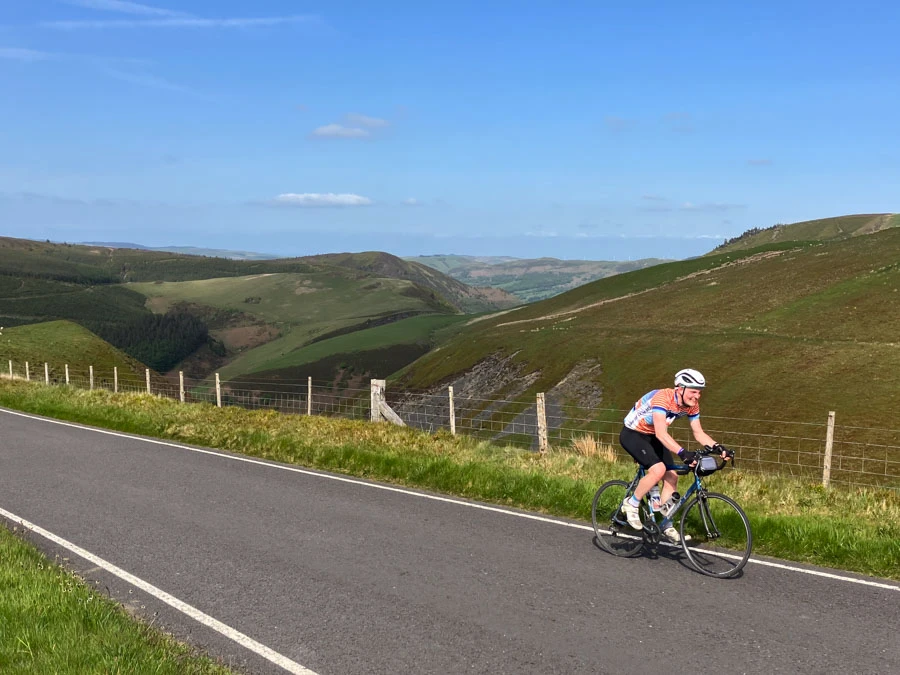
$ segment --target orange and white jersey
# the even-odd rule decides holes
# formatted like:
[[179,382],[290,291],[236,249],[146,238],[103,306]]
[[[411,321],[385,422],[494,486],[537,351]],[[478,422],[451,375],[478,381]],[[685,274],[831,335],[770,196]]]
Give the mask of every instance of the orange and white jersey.
[[646,434],[655,434],[653,419],[653,413],[658,412],[665,414],[667,426],[680,417],[686,417],[693,421],[699,418],[699,405],[687,406],[681,403],[675,389],[661,389],[650,391],[639,399],[624,420],[625,426],[635,431]]

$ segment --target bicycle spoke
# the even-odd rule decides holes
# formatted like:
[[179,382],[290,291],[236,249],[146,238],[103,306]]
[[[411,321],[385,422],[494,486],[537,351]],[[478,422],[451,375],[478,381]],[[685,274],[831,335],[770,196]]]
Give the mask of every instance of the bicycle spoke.
[[749,557],[752,545],[752,536],[749,523],[746,516],[737,504],[729,497],[715,493],[709,493],[694,499],[687,507],[681,519],[681,535],[691,537],[684,547],[685,552],[693,565],[704,574],[719,577],[728,577],[736,575],[743,567]]
[[595,533],[598,543],[604,550],[618,556],[629,557],[639,554],[643,545],[643,533],[628,526],[625,516],[621,512],[620,507],[622,502],[629,492],[630,485],[623,481],[610,481],[599,488],[594,498],[592,506],[592,520]]

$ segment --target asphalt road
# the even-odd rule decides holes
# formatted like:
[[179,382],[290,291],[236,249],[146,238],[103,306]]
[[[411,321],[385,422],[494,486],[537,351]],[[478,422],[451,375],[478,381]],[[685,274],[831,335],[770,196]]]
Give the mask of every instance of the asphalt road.
[[[738,580],[707,579],[690,568],[678,550],[657,558],[617,559],[598,549],[586,524],[531,515],[309,471],[252,461],[27,417],[0,408],[0,508],[98,556],[90,562],[35,532],[28,537],[49,554],[64,557],[90,581],[161,627],[248,673],[284,673],[282,666],[321,673],[614,673],[651,670],[667,673],[900,673],[900,583],[885,588],[750,563]],[[97,560],[112,564],[273,651],[281,660],[265,655],[107,571]]]

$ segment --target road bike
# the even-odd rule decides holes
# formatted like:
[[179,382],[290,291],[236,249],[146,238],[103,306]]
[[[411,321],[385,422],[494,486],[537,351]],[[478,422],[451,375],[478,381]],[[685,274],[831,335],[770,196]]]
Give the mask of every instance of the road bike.
[[728,496],[709,491],[704,487],[702,479],[723,468],[727,462],[721,458],[719,449],[705,448],[698,452],[698,460],[695,466],[680,465],[668,467],[680,475],[693,474],[693,480],[685,494],[676,500],[665,514],[651,508],[648,495],[642,500],[640,509],[643,528],[640,532],[631,527],[621,509],[622,502],[633,494],[638,483],[646,474],[645,469],[639,466],[634,478],[630,483],[623,480],[613,480],[602,485],[594,495],[591,512],[593,526],[597,541],[602,549],[617,556],[632,557],[639,555],[647,546],[655,552],[660,544],[673,546],[662,533],[670,525],[675,526],[681,536],[681,546],[691,564],[700,572],[713,577],[728,578],[739,574],[749,559],[752,547],[752,533],[748,518],[739,505]]

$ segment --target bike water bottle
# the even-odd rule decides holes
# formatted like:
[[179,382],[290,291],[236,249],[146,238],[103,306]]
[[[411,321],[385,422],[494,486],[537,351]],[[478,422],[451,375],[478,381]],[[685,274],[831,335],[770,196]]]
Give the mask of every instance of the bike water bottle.
[[665,517],[668,517],[673,510],[680,499],[681,498],[680,494],[676,491],[671,496],[661,507],[661,511]]
[[660,493],[658,486],[654,485],[651,489],[648,495],[648,499],[650,507],[651,512],[658,512],[661,506]]

